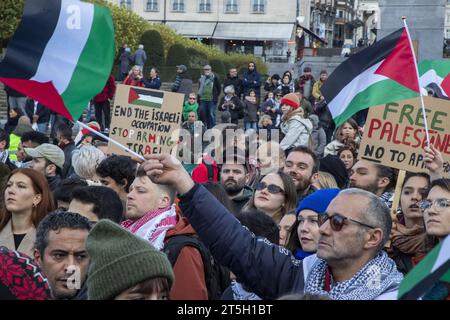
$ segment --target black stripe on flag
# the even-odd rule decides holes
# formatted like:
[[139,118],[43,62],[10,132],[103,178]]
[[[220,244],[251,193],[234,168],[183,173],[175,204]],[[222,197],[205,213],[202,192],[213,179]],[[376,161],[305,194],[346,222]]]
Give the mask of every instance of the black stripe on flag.
[[395,47],[404,29],[403,27],[382,39],[371,46],[353,55],[338,66],[325,82],[321,88],[321,92],[328,102],[331,102],[339,93],[343,88],[359,75],[374,65],[385,59]]
[[42,55],[46,46],[53,34],[57,24],[61,9],[61,0],[26,0],[22,19],[12,39],[9,41],[5,57],[0,64],[0,77],[6,78],[29,79],[36,73]]
[[134,91],[135,89],[135,92],[141,95],[152,96],[154,97],[163,98],[164,94],[164,92],[154,91],[146,90],[142,90],[137,88],[133,88]]

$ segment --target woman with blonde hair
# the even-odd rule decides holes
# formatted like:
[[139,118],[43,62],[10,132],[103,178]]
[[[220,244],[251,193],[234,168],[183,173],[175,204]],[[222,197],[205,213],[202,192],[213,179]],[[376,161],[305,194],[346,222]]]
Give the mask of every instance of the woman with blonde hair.
[[314,179],[314,180],[312,184],[316,189],[325,189],[338,188],[337,182],[336,181],[333,175],[327,172],[321,171],[320,170]]
[[32,257],[34,245],[36,238],[36,229],[40,221],[50,212],[54,210],[54,204],[46,178],[41,173],[29,168],[14,169],[6,179],[6,184],[2,189],[4,200],[1,205],[0,212],[0,246],[4,246],[12,250],[16,250]]
[[133,68],[129,71],[128,75],[123,82],[123,84],[133,86],[143,87],[145,86],[143,82],[143,73],[140,66],[136,65],[132,67]]

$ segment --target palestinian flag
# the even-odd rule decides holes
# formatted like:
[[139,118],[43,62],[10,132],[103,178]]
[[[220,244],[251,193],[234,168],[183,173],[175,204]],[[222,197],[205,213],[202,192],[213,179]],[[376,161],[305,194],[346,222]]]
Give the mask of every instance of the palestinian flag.
[[420,76],[419,82],[421,87],[431,89],[436,97],[444,99],[450,99],[450,60],[425,60],[420,63],[418,67]]
[[404,300],[409,299],[407,300],[417,299],[421,297],[429,291],[439,281],[450,283],[450,236],[448,236],[438,245],[417,265],[407,274],[401,283],[398,293],[398,299]]
[[413,53],[409,40],[406,29],[402,28],[382,39],[371,46],[353,55],[337,67],[320,89],[328,104],[329,109],[337,126],[340,125],[358,111],[369,107],[391,102],[403,100],[418,96],[419,87]]
[[129,103],[135,105],[156,108],[161,108],[163,102],[163,98],[164,94],[163,92],[144,90],[133,87],[131,87],[129,91],[129,95],[128,100]]
[[77,120],[87,106],[90,99],[95,95],[101,92],[111,72],[115,52],[114,41],[114,30],[111,16],[107,8],[75,0],[26,0],[22,19],[13,37],[9,42],[5,57],[0,64],[0,81],[6,85],[38,101],[49,108],[71,120]]

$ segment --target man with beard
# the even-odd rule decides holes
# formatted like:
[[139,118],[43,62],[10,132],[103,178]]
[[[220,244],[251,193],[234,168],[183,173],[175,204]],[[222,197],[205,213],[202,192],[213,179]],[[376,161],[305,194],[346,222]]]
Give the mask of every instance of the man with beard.
[[310,194],[316,191],[316,188],[311,184],[318,174],[319,166],[319,160],[312,150],[304,146],[297,146],[288,155],[283,169],[284,173],[288,174],[293,180],[297,191],[298,201],[300,201]]
[[220,176],[220,183],[224,188],[228,196],[231,201],[233,213],[237,214],[241,211],[242,207],[246,204],[252,195],[253,191],[250,187],[246,186],[247,181],[248,183],[249,176],[247,168],[244,159],[236,159],[236,161],[230,161],[227,159],[228,161],[222,165]]
[[360,188],[373,193],[381,198],[381,199],[390,209],[392,205],[393,191],[396,181],[396,173],[394,169],[365,160],[358,160],[353,166],[350,172],[350,187]]

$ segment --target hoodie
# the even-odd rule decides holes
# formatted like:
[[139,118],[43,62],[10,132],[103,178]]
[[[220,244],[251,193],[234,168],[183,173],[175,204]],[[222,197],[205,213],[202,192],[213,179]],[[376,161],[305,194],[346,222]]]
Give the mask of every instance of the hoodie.
[[283,120],[280,126],[281,131],[285,135],[283,139],[280,144],[280,147],[284,150],[290,149],[299,146],[309,146],[310,137],[313,127],[312,122],[308,119],[304,119],[300,114],[294,113],[287,121]]

